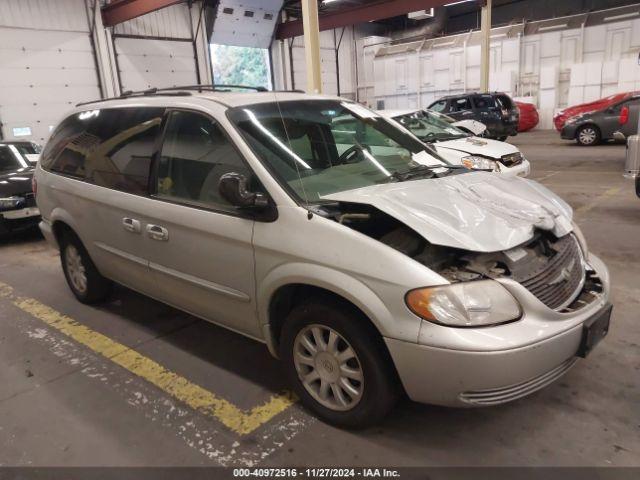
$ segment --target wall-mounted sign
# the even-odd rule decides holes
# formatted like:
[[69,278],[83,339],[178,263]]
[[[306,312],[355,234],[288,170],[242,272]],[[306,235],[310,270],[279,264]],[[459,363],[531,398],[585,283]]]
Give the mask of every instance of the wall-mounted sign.
[[14,137],[31,136],[32,132],[31,128],[27,126],[28,127],[16,127],[12,128],[13,135]]

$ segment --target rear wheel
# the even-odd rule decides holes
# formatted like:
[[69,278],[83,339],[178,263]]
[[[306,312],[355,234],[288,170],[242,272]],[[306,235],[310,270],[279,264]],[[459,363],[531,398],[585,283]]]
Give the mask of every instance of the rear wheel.
[[579,145],[584,146],[590,146],[597,145],[601,140],[601,134],[599,129],[594,125],[586,125],[579,128],[576,134],[576,139]]
[[290,381],[303,404],[327,422],[341,427],[360,428],[371,425],[379,421],[391,410],[398,396],[398,385],[390,358],[380,337],[364,319],[346,305],[326,299],[322,301],[313,300],[308,303],[295,307],[289,315],[284,326],[281,343],[281,354]]
[[100,274],[90,258],[86,250],[77,236],[67,232],[63,237],[60,243],[61,262],[65,277],[70,288],[77,299],[83,303],[95,303],[103,300],[107,298],[111,290],[112,283]]

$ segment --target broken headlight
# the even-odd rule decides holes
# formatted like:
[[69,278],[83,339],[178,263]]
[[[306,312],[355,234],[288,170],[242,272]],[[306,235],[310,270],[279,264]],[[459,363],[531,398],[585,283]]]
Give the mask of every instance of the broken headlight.
[[500,169],[498,162],[489,158],[477,155],[469,155],[471,156],[466,156],[461,159],[463,165],[467,168],[476,170],[480,170],[499,171]]
[[512,295],[498,282],[491,280],[483,280],[412,290],[406,296],[405,301],[410,310],[423,319],[435,323],[455,327],[481,327],[506,323],[520,318],[522,313],[520,305]]

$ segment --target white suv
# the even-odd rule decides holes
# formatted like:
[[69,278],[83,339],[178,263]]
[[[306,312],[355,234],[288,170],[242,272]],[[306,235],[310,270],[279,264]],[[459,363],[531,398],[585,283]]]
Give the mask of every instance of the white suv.
[[306,406],[328,421],[341,426],[362,426],[380,420],[403,389],[415,401],[461,407],[499,404],[528,395],[557,379],[606,334],[610,317],[609,276],[605,265],[589,251],[566,203],[536,182],[470,170],[447,163],[404,128],[357,104],[340,98],[280,92],[239,93],[182,89],[147,92],[78,107],[57,126],[43,153],[36,172],[37,200],[43,219],[40,227],[48,240],[60,248],[62,266],[71,290],[82,303],[104,300],[113,281],[265,343],[281,359],[296,392]]

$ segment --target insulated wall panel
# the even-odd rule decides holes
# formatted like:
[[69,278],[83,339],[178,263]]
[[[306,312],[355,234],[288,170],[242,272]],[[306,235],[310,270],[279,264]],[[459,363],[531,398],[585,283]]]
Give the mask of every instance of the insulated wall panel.
[[[100,98],[100,94],[92,49],[88,32],[78,31],[63,31],[64,26],[80,29],[83,20],[87,29],[86,16],[83,6],[79,3],[80,10],[75,13],[79,18],[60,18],[52,13],[52,29],[47,30],[43,19],[33,20],[40,30],[28,30],[4,26],[0,27],[0,113],[3,138],[12,138],[18,133],[32,132],[22,138],[42,143],[48,138],[51,127],[58,123],[62,115],[77,103]],[[2,17],[2,23],[7,23],[8,17]],[[74,13],[69,10],[68,15],[73,17]],[[55,10],[50,5],[48,11]]]
[[190,42],[163,40],[156,40],[125,38],[115,38],[115,45],[120,82],[123,91],[130,90],[142,90],[155,87],[167,87],[197,84],[197,79],[193,47]]

